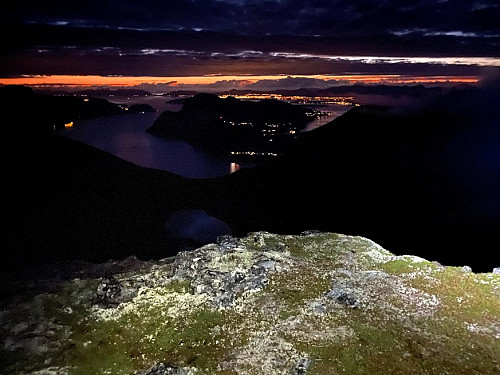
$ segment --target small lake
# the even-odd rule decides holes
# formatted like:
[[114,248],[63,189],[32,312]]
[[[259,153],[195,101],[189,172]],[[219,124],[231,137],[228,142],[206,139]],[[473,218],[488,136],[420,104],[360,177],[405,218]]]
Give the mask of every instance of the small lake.
[[[165,103],[170,99],[160,96],[130,98],[106,97],[110,102],[129,105],[139,103],[150,104],[158,112],[139,114],[126,114],[79,121],[75,121],[74,126],[58,134],[90,145],[140,166],[168,171],[187,178],[216,178],[234,172],[242,167],[238,164],[216,159],[186,142],[162,139],[145,132],[164,110],[179,111],[183,105]],[[310,131],[331,121],[351,108],[337,105],[313,107],[320,111],[330,112],[330,116],[324,116],[312,121],[304,131]]]

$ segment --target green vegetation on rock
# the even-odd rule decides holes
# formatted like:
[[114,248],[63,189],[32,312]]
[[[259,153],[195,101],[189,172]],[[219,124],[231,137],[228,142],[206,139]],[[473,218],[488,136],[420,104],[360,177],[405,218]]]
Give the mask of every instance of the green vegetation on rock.
[[308,233],[298,236],[277,235],[259,231],[240,239],[228,237],[196,250],[179,254],[172,263],[150,262],[148,267],[100,280],[74,280],[61,284],[56,292],[42,293],[21,303],[6,306],[0,315],[2,348],[0,354],[1,374],[141,374],[328,374],[500,374],[500,275],[488,273],[476,274],[465,269],[442,266],[414,256],[396,256],[367,239],[331,233]]

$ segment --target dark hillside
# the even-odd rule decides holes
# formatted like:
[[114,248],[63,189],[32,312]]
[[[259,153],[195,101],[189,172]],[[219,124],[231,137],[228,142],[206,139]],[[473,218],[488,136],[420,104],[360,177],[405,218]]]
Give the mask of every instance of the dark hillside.
[[10,120],[3,122],[2,131],[10,136],[19,136],[36,138],[42,135],[46,135],[64,127],[66,123],[70,123],[78,120],[127,113],[123,108],[104,99],[92,98],[86,99],[73,96],[58,96],[36,93],[30,88],[22,86],[0,86],[0,113]]
[[33,115],[22,113],[19,121],[9,125],[21,127],[23,131],[4,138],[4,205],[3,266],[7,268],[58,258],[84,259],[98,261],[135,255],[143,258],[164,257],[177,252],[165,230],[165,219],[180,209],[204,210],[210,215],[227,223],[236,236],[259,230],[281,233],[295,233],[312,229],[365,236],[398,253],[418,255],[450,265],[468,264],[476,270],[490,270],[500,263],[496,242],[500,219],[500,119],[496,107],[500,100],[498,90],[469,90],[444,96],[438,102],[426,107],[358,107],[320,128],[306,133],[288,153],[260,167],[245,169],[222,178],[205,180],[190,180],[165,172],[141,168],[83,144],[36,131],[25,133],[37,122],[25,123]]
[[201,93],[184,100],[182,109],[178,112],[164,111],[147,131],[154,135],[165,138],[182,140],[190,143],[212,154],[228,158],[232,151],[255,151],[261,153],[280,153],[290,145],[296,137],[295,132],[304,128],[315,117],[315,111],[310,109],[271,99],[256,101],[244,101],[229,97],[221,100],[217,95]]
[[[223,183],[214,184],[212,214],[227,222],[236,233],[258,230],[292,233],[313,229],[365,236],[396,252],[419,255],[449,264],[462,265],[466,263],[473,267],[490,270],[500,262],[499,252],[496,246],[500,217],[500,118],[497,108],[500,98],[497,90],[469,90],[444,96],[435,104],[422,108],[413,107],[395,108],[373,107],[359,107],[348,112],[331,123],[309,133],[287,154],[265,167],[240,171],[223,179]],[[218,211],[225,204],[225,210]]]
[[82,259],[94,261],[103,261],[113,258],[121,259],[132,254],[141,258],[164,257],[174,253],[165,234],[164,223],[170,213],[188,204],[185,198],[196,196],[187,181],[180,177],[166,172],[141,168],[86,145],[63,138],[51,137],[36,145],[32,144],[28,150],[14,151],[17,162],[11,164],[3,180],[6,187],[3,194],[6,209],[4,215],[3,266],[16,266],[59,259]]
[[165,219],[173,212],[197,200],[194,182],[166,172],[142,168],[87,145],[54,135],[53,124],[62,124],[70,119],[96,117],[126,112],[119,107],[104,100],[84,99],[73,97],[59,97],[34,93],[31,89],[18,86],[0,87],[1,109],[5,120],[9,113],[15,114],[15,118],[3,121],[2,154],[5,165],[2,171],[3,230],[2,241],[2,269],[8,270],[58,259],[81,259],[95,261],[104,261],[111,258],[122,258],[133,255],[145,258],[170,256],[177,250],[170,247],[170,239],[166,236],[164,227]]

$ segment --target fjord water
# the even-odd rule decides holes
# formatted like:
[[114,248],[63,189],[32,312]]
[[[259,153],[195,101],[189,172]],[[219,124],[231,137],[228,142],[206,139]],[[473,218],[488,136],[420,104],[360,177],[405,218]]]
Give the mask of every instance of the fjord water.
[[[159,138],[146,132],[147,128],[151,126],[157,117],[165,110],[176,111],[181,110],[181,105],[166,103],[167,98],[160,96],[150,96],[152,97],[124,99],[106,98],[110,101],[120,104],[147,103],[157,110],[157,112],[137,114],[131,114],[103,117],[89,120],[75,121],[73,127],[63,130],[60,134],[71,139],[85,143],[107,152],[140,166],[168,171],[189,178],[208,178],[219,177],[233,172],[239,169],[239,165],[214,158],[186,142]],[[320,110],[331,112],[331,116],[325,116],[311,122],[305,130],[311,130],[332,120],[350,108],[346,107],[335,106],[335,108],[324,107]]]
[[[164,110],[177,111],[181,109],[181,105],[165,103],[166,97],[152,96],[143,98],[117,98],[113,100],[107,99],[116,103],[130,105],[138,102],[150,104],[157,112],[118,115],[98,118],[82,121],[75,121],[74,125],[62,131],[61,135],[90,145],[140,166],[168,171],[187,178],[210,178],[219,177],[233,172],[241,168],[238,164],[222,161],[208,155],[199,149],[186,142],[159,138],[145,131]],[[175,212],[169,217],[165,219],[165,229],[168,233],[178,244],[179,249],[186,250],[193,248],[193,243],[202,244],[214,242],[220,234],[231,234],[231,229],[228,225],[200,210],[192,210],[188,209]],[[329,112],[330,116],[322,116],[310,122],[304,131],[310,131],[327,123],[347,111],[351,107],[333,106],[327,107],[316,107],[317,110]]]
[[[207,178],[221,176],[231,172],[231,164],[211,157],[187,143],[181,141],[161,139],[146,132],[147,128],[151,125],[163,110],[169,110],[176,111],[180,109],[179,105],[162,104],[153,106],[158,112],[119,115],[98,118],[75,122],[73,127],[64,130],[61,134],[67,137],[90,145],[138,165],[145,167],[164,170],[189,178]],[[143,97],[139,100],[144,102]]]

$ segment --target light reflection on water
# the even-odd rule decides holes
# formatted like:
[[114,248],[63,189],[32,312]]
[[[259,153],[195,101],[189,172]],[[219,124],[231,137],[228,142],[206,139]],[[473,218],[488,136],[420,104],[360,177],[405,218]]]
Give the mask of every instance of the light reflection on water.
[[129,100],[123,99],[113,101],[120,104],[147,103],[157,109],[157,113],[131,114],[104,117],[89,120],[77,121],[72,128],[63,130],[61,134],[69,138],[83,142],[105,151],[140,166],[168,171],[189,178],[209,178],[223,176],[235,170],[235,166],[225,161],[218,160],[185,142],[173,140],[167,140],[148,134],[146,130],[164,110],[178,111],[181,107],[180,105],[166,104],[164,97],[150,97],[148,98],[134,98]]
[[241,167],[240,164],[232,162],[230,164],[230,173],[233,173],[237,171],[242,168]]
[[[88,120],[76,121],[73,127],[63,130],[60,134],[69,138],[83,142],[100,149],[140,166],[168,171],[189,178],[208,178],[219,177],[239,170],[242,166],[238,164],[216,159],[185,142],[173,140],[167,140],[148,134],[146,130],[164,110],[179,111],[182,105],[165,103],[168,98],[154,96],[145,98],[119,99],[112,101],[119,104],[147,103],[159,111],[155,113],[131,114],[105,117]],[[349,107],[329,106],[315,108],[318,110],[331,112],[331,116],[326,116],[313,120],[304,131],[312,130],[329,122],[351,108]]]
[[[146,130],[164,110],[179,111],[180,105],[165,104],[164,97],[151,97],[149,98],[134,98],[130,100],[114,101],[120,104],[147,103],[159,111],[155,113],[133,114],[125,114],[75,122],[74,126],[63,130],[61,134],[69,138],[83,142],[105,151],[140,166],[168,171],[189,178],[211,178],[221,176],[238,171],[242,166],[236,163],[229,163],[215,159],[185,142],[172,140],[167,140],[148,134]],[[215,218],[208,216],[204,211],[188,210],[180,210],[165,221],[165,229],[169,235],[180,240],[185,239],[195,240],[204,243],[214,242],[219,234],[231,233],[230,227],[225,223]],[[318,110],[331,112],[330,116],[321,117],[311,122],[305,130],[312,130],[329,122],[351,107],[320,107]]]
[[333,105],[325,106],[311,107],[319,111],[325,112],[329,115],[319,117],[310,122],[302,131],[303,132],[310,131],[327,124],[354,107],[350,106],[336,105],[332,104]]
[[231,172],[231,164],[213,158],[185,142],[174,140],[167,140],[153,136],[145,131],[156,119],[157,113],[146,113],[144,114],[129,114],[95,119],[76,122],[74,127],[69,130],[64,130],[63,134],[68,137],[88,144],[143,167],[165,170],[189,178],[207,178],[221,176]]

